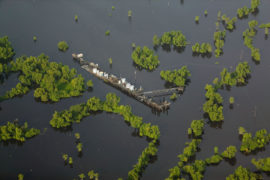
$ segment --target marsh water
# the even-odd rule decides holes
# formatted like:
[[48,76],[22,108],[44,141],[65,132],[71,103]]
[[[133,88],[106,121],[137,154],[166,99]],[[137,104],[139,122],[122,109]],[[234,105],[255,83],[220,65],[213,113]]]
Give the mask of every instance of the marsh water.
[[[270,87],[270,39],[265,39],[264,30],[259,29],[254,39],[254,46],[261,50],[261,63],[256,65],[250,56],[250,51],[243,43],[242,33],[248,26],[248,21],[255,19],[260,23],[268,23],[270,19],[270,1],[262,1],[258,13],[236,22],[236,29],[231,32],[227,31],[223,56],[206,58],[192,56],[191,45],[187,46],[183,52],[172,51],[165,51],[161,48],[155,50],[160,60],[160,66],[152,72],[136,69],[131,58],[132,49],[131,44],[152,47],[152,38],[154,34],[161,35],[165,32],[173,30],[181,30],[189,42],[209,42],[213,45],[213,36],[218,10],[230,17],[236,16],[237,7],[250,6],[250,0],[112,0],[0,0],[0,36],[7,35],[12,43],[16,53],[16,58],[22,55],[35,56],[44,53],[49,56],[51,61],[60,62],[76,69],[87,80],[92,78],[94,85],[93,90],[85,92],[82,96],[62,100],[56,103],[45,103],[37,102],[33,97],[33,90],[24,96],[1,102],[0,123],[2,125],[17,118],[21,122],[27,121],[31,127],[42,129],[42,133],[22,144],[10,143],[0,143],[0,179],[7,180],[17,178],[17,174],[23,173],[26,180],[65,179],[77,178],[79,173],[86,173],[92,169],[100,174],[100,179],[116,179],[120,177],[126,178],[128,172],[136,162],[143,149],[147,146],[148,141],[133,134],[134,130],[125,123],[122,117],[107,113],[96,114],[83,119],[80,124],[73,124],[72,130],[62,131],[53,129],[49,123],[54,111],[60,111],[79,103],[86,102],[89,97],[96,96],[104,100],[106,93],[113,92],[122,98],[120,104],[130,104],[135,115],[143,116],[143,121],[158,125],[161,133],[157,156],[145,170],[141,179],[150,180],[157,180],[166,178],[169,174],[168,170],[176,165],[178,161],[177,155],[180,154],[188,141],[187,130],[192,120],[203,118],[202,106],[205,101],[205,93],[204,86],[218,76],[224,67],[232,69],[241,61],[246,61],[250,64],[252,72],[248,85],[219,91],[224,99],[224,122],[219,126],[214,126],[209,123],[206,124],[200,150],[196,155],[196,159],[204,159],[212,155],[214,146],[218,146],[221,152],[229,145],[235,145],[239,150],[241,143],[238,134],[238,126],[244,126],[248,132],[254,133],[258,130],[264,128],[270,131],[270,97],[269,93]],[[168,111],[160,114],[153,113],[151,109],[111,87],[81,69],[79,65],[72,59],[71,53],[84,53],[85,58],[98,64],[106,71],[126,78],[131,82],[148,90],[165,88],[164,82],[159,75],[161,70],[177,69],[186,64],[191,72],[190,82],[181,96],[173,103]],[[248,156],[238,152],[234,162],[222,161],[219,165],[207,167],[204,175],[207,180],[223,179],[230,174],[240,165],[256,171],[255,167],[250,162],[252,158],[266,157],[270,155],[270,149],[269,145],[263,150]],[[11,74],[0,87],[1,95],[17,83],[17,74]],[[81,141],[84,147],[82,156],[78,156],[74,135],[78,131],[81,135]],[[61,153],[66,153],[72,156],[74,163],[72,168],[64,164]],[[68,41],[69,50],[63,53],[57,50],[57,43],[62,40]],[[235,96],[235,103],[233,109],[229,108],[228,100],[230,96]],[[199,25],[194,22],[195,16],[200,16]],[[111,68],[108,62],[110,56],[114,60]],[[132,18],[128,19],[128,10],[132,10]],[[208,17],[203,17],[204,10],[208,10]],[[105,36],[106,30],[110,30],[110,36]],[[73,21],[76,13],[78,17],[78,22]],[[37,36],[37,41],[33,42],[33,36]],[[263,174],[265,179],[270,179],[267,175]],[[111,6],[115,6],[114,12]]]

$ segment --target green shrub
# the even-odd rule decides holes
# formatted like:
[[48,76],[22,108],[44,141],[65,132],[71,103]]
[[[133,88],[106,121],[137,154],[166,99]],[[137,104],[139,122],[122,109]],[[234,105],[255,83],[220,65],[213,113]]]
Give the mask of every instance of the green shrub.
[[64,52],[67,51],[67,50],[69,47],[66,41],[60,41],[58,44],[58,48],[59,50]]

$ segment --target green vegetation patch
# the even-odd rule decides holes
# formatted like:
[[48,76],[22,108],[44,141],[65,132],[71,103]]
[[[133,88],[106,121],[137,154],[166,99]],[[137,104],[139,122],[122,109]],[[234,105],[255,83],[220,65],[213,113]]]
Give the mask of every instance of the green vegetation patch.
[[235,158],[235,157],[237,150],[235,146],[228,146],[224,152],[222,152],[221,156],[222,154],[222,157],[230,159]]
[[[142,118],[134,115],[131,111],[131,107],[127,105],[119,105],[120,99],[119,97],[112,93],[107,93],[105,101],[101,101],[99,98],[95,97],[90,98],[86,103],[71,106],[69,110],[65,110],[61,112],[55,112],[50,122],[51,126],[57,128],[64,128],[72,125],[73,121],[79,123],[83,117],[89,116],[91,113],[103,111],[118,114],[124,117],[124,120],[129,123],[131,127],[139,130],[139,136],[146,136],[152,140],[142,153],[139,158],[137,164],[134,165],[132,170],[128,174],[128,179],[138,179],[150,161],[151,157],[156,155],[157,151],[156,143],[160,136],[160,132],[158,126],[154,125],[151,125],[151,123],[143,123]],[[80,153],[81,147],[76,147]]]
[[196,137],[198,137],[202,135],[204,126],[204,120],[202,119],[200,120],[193,120],[190,127],[189,134],[192,134]]
[[214,32],[214,41],[216,49],[215,50],[215,56],[218,57],[223,53],[223,50],[222,49],[224,45],[224,40],[226,36],[226,32],[225,30],[223,31],[217,30],[219,31]]
[[246,130],[242,127],[240,127],[239,130],[239,135],[243,136],[242,137],[242,143],[240,149],[240,151],[244,152],[247,154],[251,153],[252,152],[257,150],[258,149],[265,147],[270,141],[270,133],[268,133],[266,129],[263,129],[259,130],[256,132],[254,138],[251,133],[246,132]]
[[263,158],[256,160],[254,157],[251,162],[252,162],[253,166],[254,164],[258,170],[266,172],[270,172],[270,157],[266,158]]
[[28,139],[41,133],[39,129],[32,128],[28,128],[28,126],[27,122],[23,123],[25,124],[21,126],[17,123],[7,122],[7,124],[5,125],[0,126],[0,141],[4,141],[15,140],[21,142],[25,142],[27,138]]
[[261,175],[251,172],[250,170],[241,166],[240,166],[233,172],[235,173],[231,174],[227,177],[226,176],[226,180],[259,180],[263,179]]
[[69,47],[66,41],[60,41],[58,44],[58,48],[59,50],[64,52],[68,50]]
[[206,92],[205,96],[207,100],[204,104],[203,107],[204,112],[208,114],[210,120],[213,121],[221,121],[224,119],[223,112],[223,105],[222,107],[223,100],[222,96],[216,91],[224,86],[228,86],[245,85],[247,82],[247,80],[250,75],[251,71],[250,72],[250,67],[247,62],[240,62],[236,67],[234,72],[228,72],[228,69],[224,68],[222,72],[220,74],[221,79],[217,78],[213,81],[214,85],[215,86],[207,84],[205,87]]
[[160,62],[157,55],[154,55],[154,51],[149,49],[149,48],[145,46],[142,48],[139,46],[137,46],[133,52],[131,56],[135,64],[142,68],[146,69],[151,71],[152,70],[156,69]]
[[159,39],[156,34],[155,36],[154,34],[153,41],[153,45],[156,46],[163,45],[168,46],[172,46],[172,45],[179,48],[183,48],[187,45],[187,41],[185,36],[183,35],[181,31],[173,31],[169,32],[165,32]]
[[254,47],[253,44],[253,38],[256,34],[256,30],[255,28],[258,24],[259,23],[255,20],[251,20],[253,21],[249,21],[249,28],[247,29],[243,32],[244,44],[245,45],[251,50],[251,55],[252,59],[256,61],[257,62],[259,62],[261,58],[260,54],[260,50],[259,49]]
[[60,63],[52,62],[48,61],[49,57],[42,54],[40,56],[36,57],[31,56],[29,57],[22,56],[15,61],[10,63],[9,70],[11,72],[19,72],[19,82],[16,87],[6,92],[2,99],[7,99],[12,98],[16,96],[26,94],[31,89],[35,89],[34,93],[34,97],[39,99],[43,102],[51,101],[56,102],[62,98],[66,98],[74,96],[79,96],[85,90],[84,79],[81,75],[77,75],[76,69],[69,69],[69,67]]
[[0,38],[0,63],[4,64],[8,62],[8,61],[12,59],[15,54],[13,47],[11,45],[10,41],[9,41],[7,36],[5,36]]
[[211,54],[212,52],[212,47],[210,43],[203,43],[200,45],[199,43],[195,43],[192,47],[192,52],[194,53],[203,54],[201,55]]
[[237,14],[240,19],[244,17],[247,17],[249,15],[250,11],[250,10],[247,6],[243,6],[245,7],[239,8],[237,10]]
[[175,85],[180,87],[180,86],[184,87],[185,86],[187,82],[187,78],[191,76],[191,74],[189,70],[188,71],[187,66],[184,66],[178,70],[174,70],[170,71],[170,70],[165,71],[161,71],[160,74],[161,78],[168,82],[173,83]]
[[224,23],[225,28],[229,30],[233,30],[235,27],[235,23],[237,20],[237,18],[236,17],[230,18],[225,15],[227,14],[223,14],[221,18],[223,23]]

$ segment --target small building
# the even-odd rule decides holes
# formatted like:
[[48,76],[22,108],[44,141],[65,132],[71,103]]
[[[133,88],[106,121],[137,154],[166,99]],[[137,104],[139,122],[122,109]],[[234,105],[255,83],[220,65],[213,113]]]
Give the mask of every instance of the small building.
[[97,74],[95,73],[97,73],[97,69],[95,68],[93,68],[93,73]]

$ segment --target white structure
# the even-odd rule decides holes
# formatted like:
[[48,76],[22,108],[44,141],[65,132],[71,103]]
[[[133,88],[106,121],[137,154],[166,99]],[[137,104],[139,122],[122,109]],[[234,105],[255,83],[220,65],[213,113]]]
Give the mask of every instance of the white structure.
[[77,54],[78,59],[79,58],[82,58],[84,56],[82,55],[84,54],[81,53]]
[[108,78],[108,74],[106,73],[104,73],[104,77],[107,78]]
[[125,83],[126,81],[126,79],[125,78],[121,78],[122,83]]
[[127,83],[126,86],[126,88],[130,89],[131,84],[129,83]]
[[134,85],[131,85],[130,88],[131,91],[134,91]]
[[95,73],[97,73],[97,69],[95,68],[93,68],[93,73],[97,74]]

